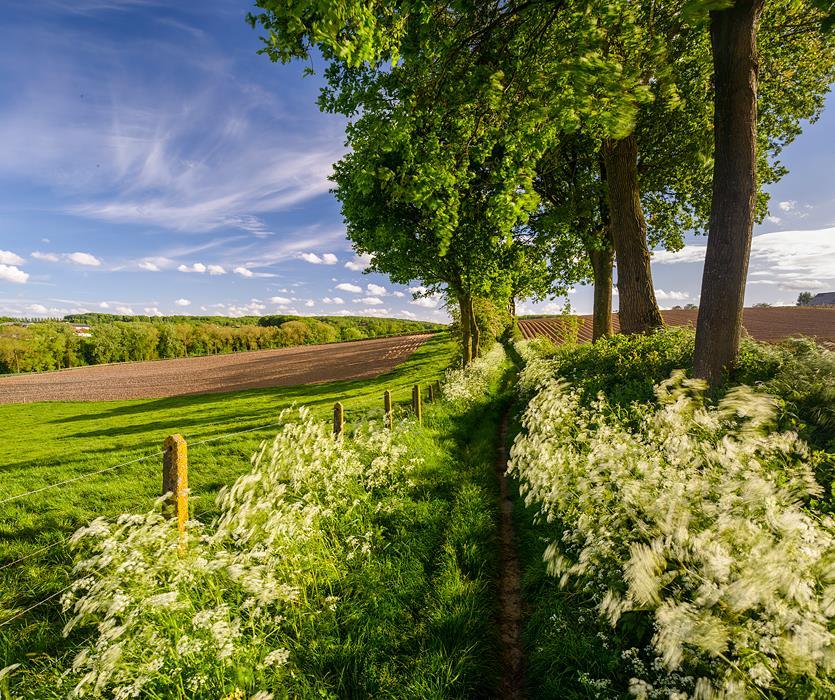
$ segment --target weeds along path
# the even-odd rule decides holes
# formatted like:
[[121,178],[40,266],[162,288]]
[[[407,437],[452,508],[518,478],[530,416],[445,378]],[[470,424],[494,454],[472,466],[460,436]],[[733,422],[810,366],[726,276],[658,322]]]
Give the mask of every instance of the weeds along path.
[[508,480],[506,475],[507,463],[507,443],[509,407],[502,414],[499,431],[496,465],[496,470],[500,491],[500,499],[499,528],[500,532],[499,607],[499,630],[502,648],[502,670],[498,696],[504,700],[522,700],[524,694],[523,649],[521,635],[521,624],[522,614],[520,566],[516,546],[513,523],[514,502],[509,492]]

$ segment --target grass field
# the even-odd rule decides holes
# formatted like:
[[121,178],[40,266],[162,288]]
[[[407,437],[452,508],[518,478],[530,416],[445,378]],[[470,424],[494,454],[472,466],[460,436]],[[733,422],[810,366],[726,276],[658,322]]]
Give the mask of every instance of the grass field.
[[[161,455],[24,497],[18,495],[146,455],[158,454],[165,436],[177,432],[193,443],[274,422],[280,409],[303,403],[325,418],[336,400],[344,402],[347,422],[382,411],[382,392],[389,388],[396,403],[405,411],[414,383],[426,384],[440,378],[454,355],[454,345],[445,335],[429,341],[393,371],[375,379],[229,393],[137,401],[24,404],[0,406],[0,462],[2,474],[0,533],[0,643],[1,665],[19,662],[23,653],[53,653],[60,648],[58,598],[6,625],[2,622],[67,585],[68,555],[61,542],[78,527],[96,517],[147,510],[161,491]],[[268,428],[193,447],[189,450],[191,505],[198,517],[212,512],[213,499],[218,489],[249,469],[249,457],[263,438],[271,434]],[[53,545],[51,549],[35,554],[40,548]],[[15,565],[16,559],[35,555]]]

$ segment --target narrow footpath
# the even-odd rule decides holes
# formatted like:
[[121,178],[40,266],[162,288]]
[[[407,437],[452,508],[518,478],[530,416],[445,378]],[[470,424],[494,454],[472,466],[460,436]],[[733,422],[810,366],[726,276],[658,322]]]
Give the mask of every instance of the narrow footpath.
[[519,560],[516,549],[513,526],[513,502],[509,495],[508,482],[506,475],[507,457],[508,410],[503,414],[500,427],[496,466],[497,477],[500,485],[500,569],[499,592],[499,623],[502,648],[502,672],[499,687],[499,698],[503,700],[522,700],[524,696],[523,650],[521,636],[521,581]]

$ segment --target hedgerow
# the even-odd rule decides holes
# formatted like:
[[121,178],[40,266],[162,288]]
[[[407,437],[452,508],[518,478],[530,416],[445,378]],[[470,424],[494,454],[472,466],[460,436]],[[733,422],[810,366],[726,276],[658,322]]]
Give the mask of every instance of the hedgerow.
[[[823,490],[815,478],[813,453],[795,429],[785,428],[788,401],[745,386],[725,387],[718,398],[679,371],[655,387],[652,401],[624,403],[625,396],[639,384],[634,375],[606,377],[622,365],[605,342],[596,365],[596,346],[558,351],[522,345],[518,350],[527,361],[521,384],[531,398],[511,454],[511,471],[520,481],[520,490],[541,519],[540,533],[550,540],[543,557],[549,574],[593,603],[613,632],[602,636],[602,660],[621,649],[622,666],[597,679],[597,692],[617,693],[611,682],[626,670],[633,676],[630,690],[637,697],[755,697],[770,693],[793,697],[829,696],[834,692],[835,640],[830,629],[835,609],[835,525],[829,516],[809,507]],[[802,372],[793,401],[813,407],[825,390],[810,386],[825,379],[827,352],[804,346],[813,359]],[[763,386],[776,388],[804,357],[792,348],[762,348],[779,360],[758,364]],[[645,371],[657,370],[675,355],[679,339],[657,336],[634,339],[635,346],[661,345],[661,350],[643,365]],[[575,383],[562,378],[580,373],[567,356],[596,371]],[[563,618],[556,598],[551,627]],[[537,619],[546,637],[549,624]]]

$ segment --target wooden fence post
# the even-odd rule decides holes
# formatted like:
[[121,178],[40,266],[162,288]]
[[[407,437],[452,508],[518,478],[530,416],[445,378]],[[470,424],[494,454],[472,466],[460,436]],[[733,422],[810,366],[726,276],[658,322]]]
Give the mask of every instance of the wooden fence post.
[[386,428],[390,430],[393,426],[392,403],[391,391],[385,389],[384,396],[385,424]]
[[434,403],[434,385],[430,383],[428,387],[428,402],[432,403],[433,401]]
[[412,398],[412,402],[413,410],[415,414],[419,424],[422,425],[422,413],[421,392],[420,385],[416,385],[413,387]]
[[334,406],[333,423],[333,430],[335,438],[338,439],[342,437],[344,426],[344,410],[341,402],[336,402]]
[[177,523],[180,541],[179,549],[181,555],[185,553],[186,545],[186,523],[188,519],[188,466],[187,443],[181,435],[176,434],[167,437],[164,442],[163,469],[163,482],[162,486],[163,494],[172,493],[171,501],[174,515],[177,519]]

